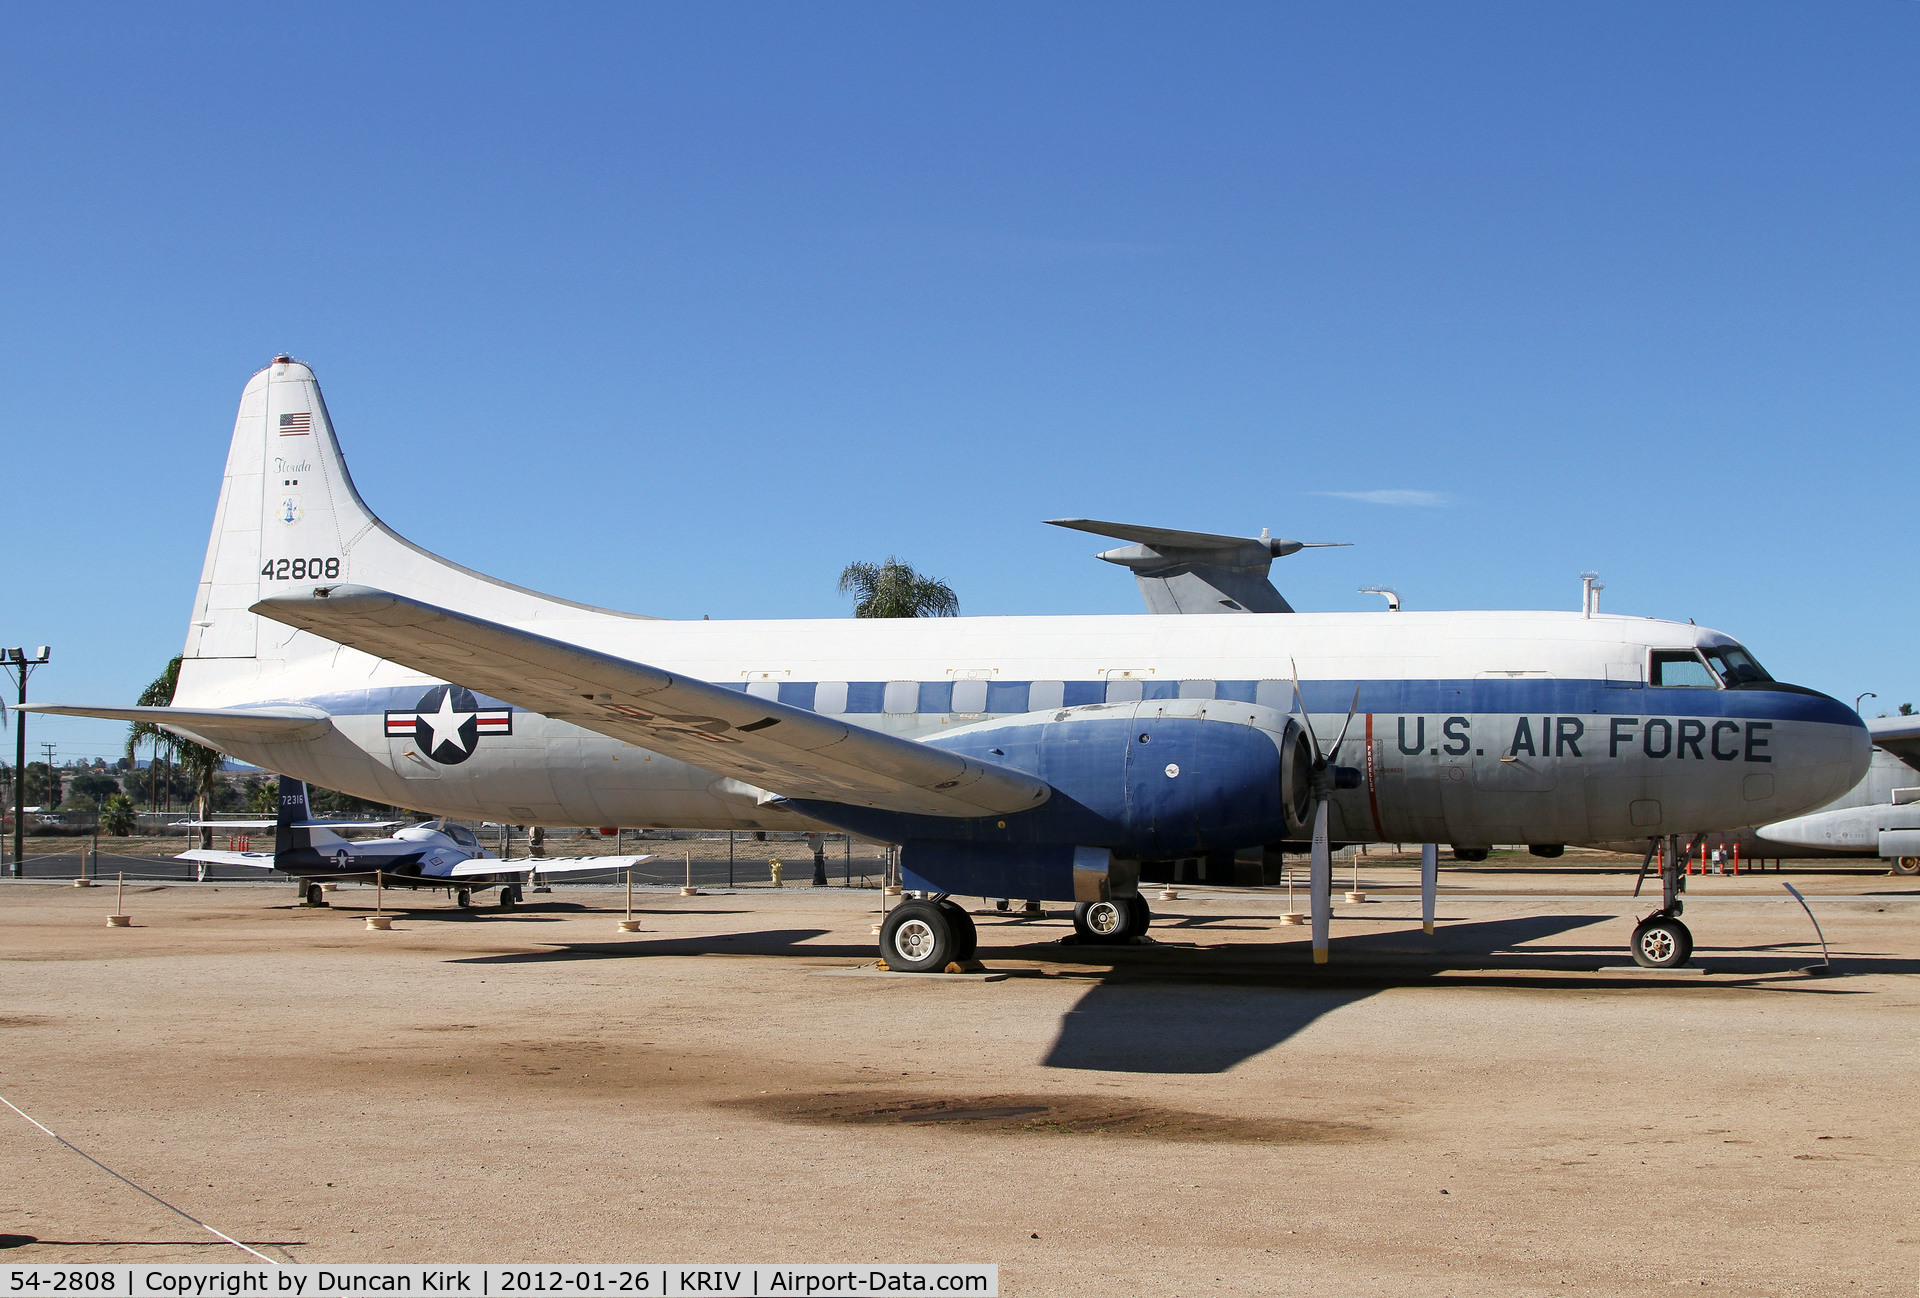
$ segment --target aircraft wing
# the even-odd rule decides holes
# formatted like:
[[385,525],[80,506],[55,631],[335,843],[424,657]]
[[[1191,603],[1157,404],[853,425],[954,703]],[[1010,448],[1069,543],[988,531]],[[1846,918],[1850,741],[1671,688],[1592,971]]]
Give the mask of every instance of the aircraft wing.
[[295,705],[237,708],[204,708],[157,706],[108,706],[45,704],[29,704],[17,710],[54,715],[77,716],[133,722],[144,722],[186,730],[214,741],[223,738],[259,741],[302,741],[317,738],[331,730],[330,716],[320,709]]
[[166,828],[206,828],[260,830],[275,828],[277,822],[270,820],[233,821],[204,820],[183,820],[166,823]]
[[[307,820],[293,823],[289,828],[300,829],[324,828],[333,829],[375,829],[417,823],[403,820],[370,821],[334,819],[336,820]],[[275,828],[274,822],[266,822],[264,828]]]
[[275,854],[271,852],[242,852],[194,849],[177,855],[174,859],[187,860],[212,864],[236,865],[267,869],[275,868]]
[[1895,716],[1871,720],[1867,722],[1873,744],[1892,753],[1912,768],[1920,769],[1920,716]]
[[546,858],[523,858],[517,861],[485,860],[475,859],[454,866],[449,873],[452,877],[530,872],[538,874],[593,871],[618,871],[657,858],[657,854],[633,856]]
[[778,794],[925,815],[970,817],[1017,812],[1043,804],[1051,787],[1033,776],[618,657],[367,587],[317,587],[313,595],[269,597],[251,606],[255,613],[555,718],[656,751]]

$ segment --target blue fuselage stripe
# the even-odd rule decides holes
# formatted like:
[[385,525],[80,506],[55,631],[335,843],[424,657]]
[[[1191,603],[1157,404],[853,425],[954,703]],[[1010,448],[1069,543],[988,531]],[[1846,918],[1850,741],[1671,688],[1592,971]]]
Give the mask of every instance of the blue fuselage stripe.
[[[1756,718],[1860,725],[1853,711],[1827,696],[1780,690],[1621,686],[1598,680],[1526,678],[1490,680],[1411,679],[1352,681],[1301,681],[1299,690],[1309,713],[1346,713],[1358,684],[1361,713],[1445,716],[1480,714],[1580,714]],[[1110,683],[1103,681],[1042,682],[1041,707],[1072,706],[1132,699],[1215,698],[1251,702],[1262,683],[1274,694],[1274,682],[1246,681],[1173,681]],[[417,707],[423,691],[418,685],[325,694],[310,698],[261,700],[248,706],[294,703],[319,708],[334,716],[371,715]],[[990,682],[981,709],[968,715],[1024,713],[1029,710],[1035,682]],[[847,682],[845,716],[885,714],[887,681]],[[919,682],[913,715],[946,715],[952,710],[954,682]],[[818,685],[810,682],[784,682],[779,687],[780,702],[811,709]],[[475,694],[480,708],[511,708],[506,702]],[[1284,712],[1292,708],[1290,688],[1270,703]]]

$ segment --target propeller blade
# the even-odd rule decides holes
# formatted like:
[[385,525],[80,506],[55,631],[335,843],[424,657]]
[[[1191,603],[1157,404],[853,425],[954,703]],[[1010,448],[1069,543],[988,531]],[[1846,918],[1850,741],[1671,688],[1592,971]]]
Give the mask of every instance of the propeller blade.
[[1344,723],[1334,744],[1328,755],[1328,761],[1332,760],[1338,753],[1344,742],[1347,732],[1356,713],[1361,687],[1360,683],[1356,683],[1354,696]]
[[1321,749],[1305,706],[1299,683],[1297,665],[1290,659],[1295,707],[1301,718],[1313,748],[1316,766],[1324,766],[1326,761]]
[[1328,821],[1329,801],[1323,797],[1318,799],[1315,812],[1310,871],[1310,901],[1313,959],[1316,964],[1327,963],[1330,923],[1331,893],[1331,858]]

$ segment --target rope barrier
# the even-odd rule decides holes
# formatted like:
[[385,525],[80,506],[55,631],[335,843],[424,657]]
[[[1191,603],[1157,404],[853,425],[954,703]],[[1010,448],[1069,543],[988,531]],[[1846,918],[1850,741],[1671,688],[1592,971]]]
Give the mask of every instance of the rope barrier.
[[281,1267],[282,1263],[246,1245],[155,1195],[80,1149],[26,1113],[2,1095],[0,1102],[37,1128],[67,1148],[156,1203],[232,1245],[272,1265]]

